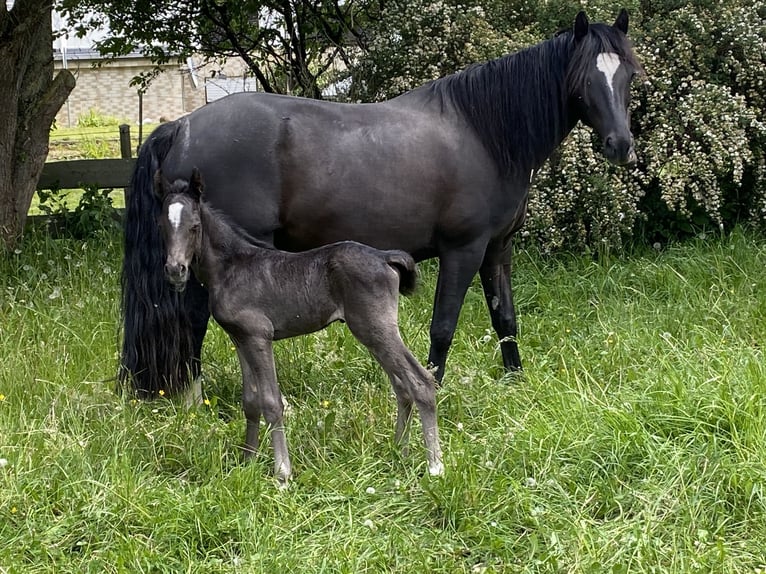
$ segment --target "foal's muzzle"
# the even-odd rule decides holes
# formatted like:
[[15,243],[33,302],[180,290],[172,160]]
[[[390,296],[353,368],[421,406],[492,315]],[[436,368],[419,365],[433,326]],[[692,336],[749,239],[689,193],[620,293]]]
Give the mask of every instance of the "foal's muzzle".
[[165,276],[175,291],[181,292],[184,291],[189,277],[189,270],[186,265],[174,263],[175,264],[166,263],[164,269]]

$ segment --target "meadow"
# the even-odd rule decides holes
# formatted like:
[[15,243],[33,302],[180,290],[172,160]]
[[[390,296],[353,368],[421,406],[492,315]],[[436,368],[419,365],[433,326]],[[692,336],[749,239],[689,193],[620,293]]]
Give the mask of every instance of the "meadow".
[[[446,474],[434,479],[426,471],[418,424],[414,424],[409,457],[402,457],[392,440],[396,404],[380,368],[343,326],[277,344],[277,368],[290,411],[286,421],[296,479],[286,491],[275,487],[268,448],[252,463],[243,464],[239,450],[244,431],[237,359],[223,331],[212,325],[204,349],[206,404],[188,411],[169,399],[145,404],[114,392],[118,357],[120,240],[118,232],[83,241],[28,236],[21,249],[0,261],[0,573],[83,572],[319,572],[478,573],[507,572],[766,572],[766,240],[738,229],[731,234],[617,256],[547,255],[524,249],[516,250],[514,280],[524,373],[504,375],[478,283],[469,291],[438,400]],[[436,265],[425,263],[418,293],[400,302],[402,335],[420,359],[425,357]]]

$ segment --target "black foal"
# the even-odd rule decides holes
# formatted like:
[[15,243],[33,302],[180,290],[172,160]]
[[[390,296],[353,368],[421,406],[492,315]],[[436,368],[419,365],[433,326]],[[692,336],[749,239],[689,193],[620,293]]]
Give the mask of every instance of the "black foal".
[[442,454],[438,434],[434,379],[405,346],[398,330],[398,292],[406,293],[414,288],[416,269],[413,259],[403,251],[383,251],[355,242],[342,242],[299,253],[290,253],[255,244],[246,238],[203,200],[203,182],[196,168],[190,181],[166,182],[159,171],[155,175],[155,187],[163,202],[160,224],[167,252],[165,271],[168,281],[179,291],[184,289],[191,267],[209,291],[210,310],[214,318],[229,335],[237,350],[243,377],[243,407],[247,423],[245,453],[251,456],[258,448],[260,415],[264,416],[271,433],[277,479],[285,485],[291,475],[291,466],[283,425],[283,402],[276,378],[272,341],[315,332],[338,320],[345,321],[353,335],[367,347],[389,377],[397,398],[398,409],[395,438],[402,445],[406,444],[408,423],[414,402],[420,414],[430,474],[443,474]]

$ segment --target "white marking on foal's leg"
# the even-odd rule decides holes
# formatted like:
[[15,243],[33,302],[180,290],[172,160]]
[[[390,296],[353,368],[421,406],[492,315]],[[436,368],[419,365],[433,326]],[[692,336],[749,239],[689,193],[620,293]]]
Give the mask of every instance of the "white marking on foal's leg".
[[620,59],[618,54],[610,52],[606,52],[598,54],[596,61],[596,68],[605,75],[607,84],[612,94],[614,94],[613,79],[620,65]]
[[168,205],[168,218],[173,228],[176,229],[180,226],[181,216],[184,206],[181,202],[176,202]]

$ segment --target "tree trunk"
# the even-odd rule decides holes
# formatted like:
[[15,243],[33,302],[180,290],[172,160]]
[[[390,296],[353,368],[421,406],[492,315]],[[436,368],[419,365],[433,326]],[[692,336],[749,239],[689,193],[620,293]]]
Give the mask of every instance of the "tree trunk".
[[13,248],[21,237],[30,204],[47,156],[50,129],[57,113],[76,84],[74,77],[68,70],[61,71],[54,77],[52,42],[52,0],[16,0],[14,7],[9,11],[4,0],[0,0],[0,103],[0,251]]

